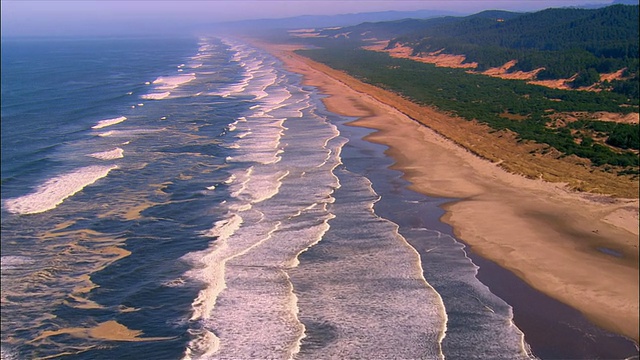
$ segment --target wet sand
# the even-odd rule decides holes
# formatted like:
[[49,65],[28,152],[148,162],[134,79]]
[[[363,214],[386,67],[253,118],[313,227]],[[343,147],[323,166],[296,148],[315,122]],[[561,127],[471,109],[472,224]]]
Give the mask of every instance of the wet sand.
[[428,127],[430,120],[447,121],[447,116],[424,106],[416,116],[415,105],[383,90],[360,82],[339,72],[295,54],[290,46],[257,44],[281,59],[289,70],[302,74],[306,84],[318,87],[328,96],[324,101],[329,111],[360,118],[352,124],[378,130],[366,139],[388,146],[387,154],[395,160],[394,169],[401,171],[413,190],[432,196],[461,199],[444,205],[446,212],[441,220],[451,225],[456,236],[470,246],[473,252],[509,271],[535,289],[577,310],[600,327],[638,342],[638,199],[614,199],[609,197],[569,191],[561,184],[530,179],[509,173],[490,161],[481,158],[440,135]]
[[53,331],[45,331],[39,336],[35,338],[32,342],[38,341],[52,337],[62,335],[68,335],[80,338],[95,339],[113,341],[150,341],[171,340],[171,337],[139,337],[144,334],[138,330],[132,330],[114,320],[110,320],[96,325],[94,327],[82,328],[65,328]]

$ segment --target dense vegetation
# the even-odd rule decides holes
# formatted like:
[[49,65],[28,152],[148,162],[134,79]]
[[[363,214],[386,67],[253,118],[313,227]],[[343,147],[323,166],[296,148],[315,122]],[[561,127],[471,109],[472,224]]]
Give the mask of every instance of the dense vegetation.
[[344,28],[331,28],[321,30],[321,36],[331,38],[347,37],[352,40],[383,39],[389,39],[433,27],[453,21],[458,18],[452,17],[440,17],[442,18],[422,19],[407,19],[392,21],[371,23],[373,22],[367,22],[357,25]]
[[[304,55],[336,69],[342,70],[363,81],[398,93],[420,104],[433,105],[442,110],[453,113],[467,119],[475,119],[497,130],[507,129],[516,133],[520,139],[533,141],[551,146],[566,155],[573,155],[590,160],[595,166],[608,165],[625,167],[620,173],[638,172],[638,154],[626,149],[638,149],[638,125],[607,123],[600,121],[584,121],[561,127],[551,126],[553,114],[576,112],[589,112],[604,111],[620,113],[638,112],[638,105],[629,105],[626,97],[617,93],[558,90],[529,84],[516,80],[506,80],[468,73],[461,69],[442,68],[405,59],[392,58],[388,54],[357,49],[342,42],[343,46],[301,51]],[[605,141],[594,141],[592,137],[586,135],[589,131],[598,133]]]
[[[569,124],[568,128],[579,130],[583,130],[594,133],[601,136],[606,136],[606,143],[612,146],[624,149],[632,149],[639,150],[640,144],[640,133],[637,125],[626,124],[622,123],[595,121],[582,120]],[[587,138],[583,138],[583,141],[590,141],[591,135]]]
[[391,38],[390,47],[400,44],[412,47],[414,55],[442,50],[449,54],[464,54],[467,62],[477,62],[479,71],[500,66],[513,59],[519,61],[510,71],[530,71],[540,68],[545,68],[536,76],[541,80],[570,78],[577,74],[571,85],[576,88],[593,85],[599,81],[601,74],[626,69],[625,79],[600,85],[631,99],[638,99],[639,6],[615,5],[599,9],[549,9],[533,13],[515,13],[503,11],[488,11],[465,17],[446,17],[422,20],[412,20],[378,23],[367,23],[348,28],[324,31],[323,35],[330,37],[340,33],[347,34],[356,40],[368,37]]
[[[468,62],[477,62],[479,71],[501,65],[516,58],[518,62],[512,70],[530,71],[542,67],[546,68],[538,74],[538,79],[550,79],[569,78],[578,74],[572,85],[576,87],[589,86],[598,82],[600,73],[608,73],[627,68],[636,77],[628,82],[637,84],[638,62],[639,15],[638,6],[615,5],[600,9],[551,9],[505,18],[504,14],[482,13],[444,24],[433,26],[398,37],[392,41],[391,46],[397,42],[410,45],[415,54],[443,49],[445,53],[466,55]],[[637,86],[615,86],[613,90],[634,99],[638,99]]]

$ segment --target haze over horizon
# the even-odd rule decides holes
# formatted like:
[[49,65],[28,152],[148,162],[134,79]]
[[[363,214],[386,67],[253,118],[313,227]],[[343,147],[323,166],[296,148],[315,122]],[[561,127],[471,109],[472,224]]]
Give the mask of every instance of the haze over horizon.
[[485,10],[536,11],[552,7],[603,5],[611,4],[614,0],[539,0],[517,1],[510,0],[496,1],[471,0],[445,1],[422,0],[408,1],[330,1],[323,0],[313,1],[258,1],[254,0],[240,1],[96,1],[81,1],[3,0],[1,4],[1,28],[3,37],[38,36],[101,36],[190,34],[215,24],[233,21],[286,18],[305,15],[335,15],[391,11],[407,11],[426,10],[447,11],[468,15]]

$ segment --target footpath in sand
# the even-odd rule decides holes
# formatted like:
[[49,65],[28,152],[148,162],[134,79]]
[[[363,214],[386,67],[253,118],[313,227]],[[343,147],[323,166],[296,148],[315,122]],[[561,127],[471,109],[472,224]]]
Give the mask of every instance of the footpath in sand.
[[329,111],[360,118],[351,124],[377,130],[366,139],[388,146],[387,154],[395,160],[394,169],[402,171],[414,190],[428,195],[460,199],[445,206],[446,213],[442,220],[452,226],[456,236],[471,246],[473,251],[511,271],[534,288],[580,311],[601,327],[626,336],[638,342],[639,315],[638,228],[638,199],[614,199],[614,198],[570,191],[561,184],[529,179],[506,171],[490,161],[481,158],[440,135],[428,127],[431,122],[442,122],[463,128],[470,122],[448,116],[429,108],[420,107],[384,90],[360,82],[342,73],[293,53],[291,47],[259,44],[283,61],[289,70],[302,74],[306,84],[318,87],[330,97],[323,99]]

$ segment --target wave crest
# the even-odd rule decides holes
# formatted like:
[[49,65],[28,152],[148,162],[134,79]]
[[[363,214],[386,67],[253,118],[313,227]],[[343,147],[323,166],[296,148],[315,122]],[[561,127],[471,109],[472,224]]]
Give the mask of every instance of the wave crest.
[[111,150],[102,152],[98,152],[90,154],[88,156],[103,160],[113,160],[121,158],[125,157],[124,156],[124,150],[121,148],[116,148]]
[[27,195],[5,201],[5,207],[9,212],[19,214],[32,214],[41,213],[55,208],[67,198],[82,190],[85,187],[95,182],[99,179],[107,176],[109,172],[118,167],[113,165],[111,166],[87,166],[66,174],[60,175],[49,180],[37,188],[35,192]]
[[92,129],[99,129],[113,125],[124,121],[128,119],[124,116],[120,116],[120,117],[110,119],[100,120],[97,124],[92,127]]

